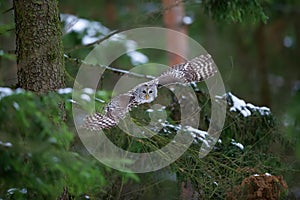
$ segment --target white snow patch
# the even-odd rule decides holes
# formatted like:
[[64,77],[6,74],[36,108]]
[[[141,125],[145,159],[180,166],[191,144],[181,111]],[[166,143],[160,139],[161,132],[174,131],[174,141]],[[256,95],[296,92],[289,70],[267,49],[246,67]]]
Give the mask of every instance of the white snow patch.
[[[64,21],[66,25],[64,29],[66,30],[63,30],[67,33],[72,31],[80,33],[83,33],[86,29],[87,35],[83,36],[82,43],[84,44],[88,44],[94,42],[98,40],[102,37],[110,32],[110,31],[107,27],[103,26],[100,22],[87,20],[88,19],[79,18],[73,15],[69,14],[61,14],[61,18],[63,22]],[[97,36],[98,32],[102,34],[102,36]]]
[[255,106],[252,104],[251,103],[247,103],[246,106],[253,110],[257,111],[261,114],[259,115],[268,115],[270,114],[270,110],[269,108],[264,106],[262,107]]
[[71,24],[68,24],[71,26],[67,27],[70,29],[66,30],[68,32],[72,31],[77,32],[82,32],[87,28],[89,21],[84,19],[77,18],[75,17],[74,19],[74,16],[70,16],[70,19],[71,17],[74,21],[73,22],[75,23]]
[[10,194],[14,194],[14,191],[19,190],[16,188],[11,188],[6,191]]
[[68,101],[72,103],[77,104],[77,102],[76,101],[72,99],[68,99]]
[[15,94],[19,94],[24,92],[24,90],[20,88],[18,88],[15,90],[12,89],[8,87],[0,87],[0,100],[4,97],[9,96]]
[[197,129],[194,128],[189,126],[187,126],[185,127],[187,131],[189,131],[191,135],[194,139],[194,142],[196,142],[200,141],[208,147],[210,146],[208,141],[207,139],[208,133],[205,131],[204,131]]
[[273,176],[269,173],[265,173],[265,176]]
[[0,141],[0,145],[6,147],[12,147],[13,146],[12,143],[8,142],[4,142]]
[[13,107],[17,110],[21,109],[20,108],[19,104],[17,102],[13,102]]
[[257,174],[254,174],[253,176],[257,176],[256,177],[261,175]]
[[20,189],[16,188],[11,188],[6,191],[10,194],[14,194],[15,191],[19,191],[20,193],[25,194],[27,193],[27,189],[25,188]]
[[[194,128],[190,126],[186,126],[182,128],[181,125],[174,125],[167,123],[162,123],[160,124],[164,127],[168,127],[171,128],[175,130],[179,130],[182,129],[186,131],[194,138],[194,142],[197,143],[200,141],[205,145],[208,147],[210,146],[209,141],[210,143],[209,134],[205,131],[204,131]],[[169,131],[165,129],[163,129],[165,133],[166,132],[169,133]],[[221,142],[221,140],[217,140],[220,142]],[[159,120],[157,121],[161,121],[163,120]]]
[[95,100],[101,103],[107,103],[103,100],[95,97]]
[[189,16],[184,16],[182,20],[183,23],[187,25],[189,25],[193,23],[193,19]]
[[81,94],[80,97],[81,99],[87,101],[91,101],[91,99],[89,95],[85,94]]
[[24,92],[25,90],[21,88],[17,88],[15,91],[16,94],[19,94]]
[[251,111],[246,108],[246,104],[245,101],[238,98],[230,93],[227,94],[230,96],[233,103],[232,107],[228,110],[233,111],[237,111],[241,112],[241,115],[242,113],[244,117],[250,116],[251,115]]
[[22,194],[27,194],[27,189],[25,188],[21,188],[23,189],[19,190]]
[[243,144],[237,142],[236,143],[234,139],[232,139],[231,142],[232,145],[236,146],[242,150],[244,150],[244,148]]
[[166,107],[167,106],[161,106],[157,111],[161,112],[164,111],[165,111]]
[[127,55],[131,58],[131,62],[133,65],[137,65],[147,63],[149,61],[147,56],[137,51],[134,50],[136,50],[138,46],[136,42],[132,40],[125,40],[125,46],[127,51]]
[[[103,25],[99,22],[95,21],[90,21],[86,19],[76,17],[76,16],[68,14],[61,14],[61,18],[65,23],[66,24],[65,28],[65,32],[67,33],[73,31],[78,33],[82,33],[86,30],[86,35],[83,36],[82,40],[82,44],[84,45],[91,44],[99,40],[107,35],[111,32],[111,30]],[[137,51],[136,50],[138,45],[137,45],[135,41],[127,39],[125,35],[121,34],[116,34],[109,38],[110,41],[121,42],[125,47],[127,51],[127,54],[130,58],[133,65],[143,64],[148,62],[148,57],[141,53]]]
[[131,62],[133,65],[137,65],[147,63],[149,61],[148,57],[141,53],[137,51],[130,51],[132,52],[128,52],[127,55],[131,58]]
[[11,88],[5,87],[0,87],[0,101],[3,97],[12,95],[14,92]]
[[186,127],[188,131],[193,132],[191,133],[194,138],[196,138],[200,136],[202,138],[201,140],[205,139],[205,137],[209,134],[205,131],[204,131],[197,129],[196,129],[192,127],[188,126]]
[[288,48],[292,47],[294,43],[294,41],[292,37],[290,36],[285,36],[283,40],[283,45]]
[[229,92],[222,97],[216,96],[217,99],[223,98],[228,96],[231,98],[232,102],[233,105],[231,106],[229,110],[232,112],[239,112],[245,117],[247,117],[251,115],[253,111],[255,111],[259,112],[260,115],[270,115],[270,109],[266,107],[262,107],[254,106],[254,105],[250,103],[246,103],[244,100],[240,99]]
[[135,41],[131,40],[127,40],[125,43],[125,48],[126,46],[127,51],[134,51],[137,47],[137,43]]
[[93,94],[94,92],[95,91],[91,88],[84,88],[83,91],[84,93],[89,94]]
[[72,93],[73,89],[71,88],[61,88],[57,90],[58,94],[67,94]]
[[210,146],[207,140],[204,139],[200,140],[204,143],[202,144],[205,144],[206,147],[209,147]]

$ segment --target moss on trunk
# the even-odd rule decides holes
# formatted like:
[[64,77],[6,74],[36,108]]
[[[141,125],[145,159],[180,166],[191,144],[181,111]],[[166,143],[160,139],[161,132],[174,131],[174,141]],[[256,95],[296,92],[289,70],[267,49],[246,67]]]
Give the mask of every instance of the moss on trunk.
[[61,26],[59,18],[58,1],[56,0],[14,0],[15,21],[16,27],[16,49],[18,69],[18,83],[20,87],[42,94],[59,88],[64,87],[64,63]]

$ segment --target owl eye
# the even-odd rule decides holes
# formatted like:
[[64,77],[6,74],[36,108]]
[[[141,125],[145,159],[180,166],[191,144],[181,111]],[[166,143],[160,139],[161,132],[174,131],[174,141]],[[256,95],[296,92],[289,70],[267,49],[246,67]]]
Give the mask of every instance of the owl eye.
[[150,94],[154,91],[150,90],[149,93]]
[[146,94],[146,91],[145,90],[141,91],[145,94]]

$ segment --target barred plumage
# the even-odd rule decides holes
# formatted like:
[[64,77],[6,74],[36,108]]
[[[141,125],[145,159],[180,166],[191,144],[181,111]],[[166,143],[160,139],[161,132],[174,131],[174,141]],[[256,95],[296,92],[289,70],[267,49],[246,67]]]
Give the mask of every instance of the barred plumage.
[[212,56],[208,54],[206,55],[201,55],[185,63],[178,64],[173,66],[168,70],[158,77],[159,83],[162,85],[171,84],[177,82],[191,83],[192,82],[199,82],[204,80],[212,76],[217,72],[215,64],[211,57]]
[[105,115],[101,115],[100,113],[96,113],[92,115],[86,117],[84,125],[81,127],[92,131],[98,131],[102,129],[110,128],[111,127],[116,126],[118,121],[115,120]]
[[104,114],[96,113],[92,115],[86,117],[83,128],[93,131],[98,131],[102,129],[110,128],[117,125],[121,119],[124,119],[126,115],[134,105],[135,106],[146,103],[152,102],[157,96],[157,89],[158,85],[165,85],[177,83],[184,83],[199,82],[209,78],[214,75],[217,71],[216,67],[214,62],[209,54],[205,55],[201,55],[185,63],[175,65],[155,79],[151,81],[140,84],[128,92],[124,94],[119,95],[111,99],[110,103],[106,106]]

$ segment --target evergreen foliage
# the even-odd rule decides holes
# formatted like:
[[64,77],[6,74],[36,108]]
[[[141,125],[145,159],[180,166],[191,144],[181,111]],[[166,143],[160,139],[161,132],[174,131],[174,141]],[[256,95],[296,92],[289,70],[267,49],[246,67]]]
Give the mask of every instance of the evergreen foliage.
[[[55,93],[50,93],[46,95],[40,96],[19,89],[13,94],[0,99],[0,177],[0,198],[5,199],[55,199],[63,192],[63,188],[67,187],[70,194],[75,197],[81,195],[97,191],[105,185],[109,185],[105,179],[109,177],[110,171],[96,160],[87,155],[83,155],[80,150],[76,152],[80,145],[75,143],[76,139],[76,134],[73,129],[68,127],[66,122],[61,120],[61,111],[57,105],[64,101],[69,120],[71,120],[71,103],[67,100],[71,97],[68,95],[59,95]],[[125,173],[123,177],[136,177]]]
[[[292,96],[292,100],[287,103],[280,100],[289,98],[290,89],[273,84],[275,99],[280,99],[273,108],[279,110],[286,103],[289,107],[282,120],[274,115],[263,115],[255,109],[249,117],[245,117],[238,111],[232,112],[228,109],[225,126],[219,141],[211,152],[203,159],[199,159],[199,150],[204,140],[197,138],[185,154],[169,167],[158,172],[143,174],[120,173],[104,166],[88,154],[76,134],[72,120],[70,94],[51,93],[40,96],[17,89],[13,94],[5,97],[0,94],[0,199],[57,199],[68,187],[68,195],[73,198],[110,199],[160,199],[165,192],[176,197],[180,195],[183,183],[191,186],[199,199],[224,199],[248,178],[253,179],[253,175],[269,173],[275,176],[290,174],[290,180],[294,181],[300,162],[288,157],[295,148],[300,156],[299,123],[300,97],[298,89]],[[238,87],[245,98],[258,102],[259,96],[255,93],[257,86],[256,80],[257,51],[256,40],[257,24],[264,27],[265,38],[270,44],[264,47],[268,57],[270,82],[274,74],[280,78],[285,74],[292,74],[294,78],[286,79],[288,84],[298,77],[294,70],[298,65],[298,51],[297,40],[299,36],[298,25],[298,5],[296,1],[221,0],[187,1],[183,0],[186,6],[186,15],[192,18],[193,22],[189,27],[189,34],[197,40],[203,42],[214,55],[226,82],[236,92]],[[180,117],[178,106],[175,102],[167,108],[169,126],[165,126],[158,134],[151,138],[143,139],[134,138],[125,134],[117,127],[105,131],[110,140],[120,147],[136,153],[153,151],[171,142],[180,127],[176,123]],[[114,25],[119,29],[148,25],[161,26],[164,9],[161,6],[161,1],[154,0],[149,2],[141,1],[114,1],[117,10]],[[82,38],[91,32],[104,37],[107,33],[91,31],[89,27],[80,33],[72,32],[66,33],[63,38],[65,53],[75,60],[66,59],[66,86],[71,87],[82,60],[94,46],[82,44]],[[103,14],[107,8],[105,2],[91,1],[84,4],[71,1],[60,1],[62,12],[70,11],[78,16],[100,21],[106,24]],[[201,120],[198,129],[207,130],[210,118],[210,100],[206,92],[195,87],[201,110]],[[119,77],[107,70],[101,80],[100,90],[96,92],[96,97],[108,102],[111,95],[111,81],[116,82]],[[130,115],[135,123],[146,125],[149,121],[148,104],[134,109]],[[164,62],[165,58],[163,52],[151,50],[138,50],[157,62]],[[0,36],[7,37],[13,34],[14,25],[12,21],[0,25]],[[0,47],[0,61],[8,61],[16,59],[10,48]],[[129,69],[132,64],[127,56],[123,56],[111,65],[112,67]],[[212,21],[199,10],[203,11],[221,24],[228,22],[226,26],[215,26]],[[59,108],[63,101],[67,115],[66,122],[62,120],[63,113]],[[96,110],[101,111],[106,104],[96,101]],[[267,22],[269,16],[271,22],[266,26],[256,22]],[[228,106],[232,106],[232,99],[228,98],[226,102]],[[64,25],[71,28],[77,21]],[[85,104],[80,107],[88,108],[89,101]],[[243,80],[246,75],[254,79]],[[225,63],[233,56],[232,63]],[[288,133],[288,138],[284,137],[284,132]],[[287,42],[290,46],[281,46]],[[291,159],[287,165],[284,161]],[[8,8],[5,1],[2,5]],[[244,26],[236,26],[242,22]],[[244,68],[245,74],[240,72]],[[284,151],[279,154],[278,149]]]

